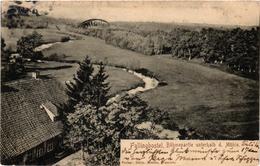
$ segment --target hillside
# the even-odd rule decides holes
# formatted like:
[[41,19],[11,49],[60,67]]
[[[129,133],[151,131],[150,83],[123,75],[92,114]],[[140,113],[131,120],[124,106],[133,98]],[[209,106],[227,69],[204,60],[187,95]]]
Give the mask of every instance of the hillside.
[[[82,60],[86,52],[94,60],[106,60],[110,65],[123,66],[133,69],[144,68],[154,73],[154,76],[167,82],[167,86],[160,87],[142,94],[141,97],[147,101],[152,107],[156,107],[167,110],[171,115],[172,121],[177,123],[182,126],[186,126],[194,128],[201,133],[207,138],[212,139],[228,139],[251,138],[257,137],[258,129],[258,91],[257,93],[258,82],[220,71],[219,70],[183,61],[165,58],[160,56],[154,56],[152,57],[114,47],[105,43],[104,41],[90,37],[85,37],[84,40],[79,40],[73,42],[58,44],[42,53],[47,57],[54,53],[63,54],[67,55],[66,60]],[[75,50],[74,47],[81,48]]]

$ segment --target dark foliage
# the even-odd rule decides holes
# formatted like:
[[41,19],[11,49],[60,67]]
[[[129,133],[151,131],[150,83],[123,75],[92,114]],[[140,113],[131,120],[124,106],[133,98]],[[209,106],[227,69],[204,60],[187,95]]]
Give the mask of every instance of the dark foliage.
[[105,72],[105,67],[103,63],[101,61],[99,64],[99,69],[97,74],[93,77],[91,89],[93,91],[91,91],[92,93],[90,98],[89,101],[84,102],[87,103],[90,101],[89,105],[90,104],[95,105],[97,109],[98,108],[105,105],[109,99],[107,93],[108,95],[109,89],[110,89],[109,84],[107,81],[108,76]]
[[94,70],[93,66],[89,57],[87,55],[86,57],[82,63],[79,63],[80,66],[76,74],[76,76],[75,74],[72,82],[66,83],[67,87],[67,95],[69,96],[68,107],[68,112],[72,112],[74,108],[74,106],[80,102],[85,102],[90,100],[91,84],[93,77],[92,75]]
[[137,97],[133,96],[126,96],[118,101],[113,102],[109,105],[101,107],[98,109],[90,105],[86,105],[82,104],[77,105],[74,113],[69,114],[68,119],[72,127],[69,134],[70,139],[70,143],[74,146],[76,144],[81,144],[81,149],[89,153],[89,157],[87,162],[86,160],[87,165],[119,165],[120,149],[120,139],[146,139],[157,138],[147,130],[141,130],[136,128],[136,125],[143,122],[146,111],[148,111],[147,104],[141,100]]
[[61,38],[61,42],[66,42],[70,40],[70,37],[69,36],[65,36]]
[[41,53],[40,52],[36,52],[34,49],[38,46],[43,43],[42,37],[43,36],[35,31],[33,33],[26,36],[20,37],[22,38],[17,41],[17,52],[24,58],[28,58],[32,60],[42,59],[41,58],[43,57]]
[[147,30],[136,27],[126,26],[123,28],[107,28],[103,29],[97,28],[92,28],[85,30],[75,30],[78,32],[83,34],[100,38],[106,41],[106,43],[122,48],[142,53],[147,55],[162,54],[172,54],[172,56],[189,60],[196,58],[201,58],[205,63],[223,65],[228,67],[231,71],[240,73],[248,77],[256,79],[258,78],[259,51],[258,42],[258,38],[259,28],[243,29],[239,28],[231,29],[203,28],[193,30],[182,28],[172,28],[165,30]]
[[93,74],[94,69],[91,61],[87,55],[85,59],[82,63],[80,63],[79,69],[74,77],[72,82],[70,82],[66,83],[67,87],[67,93],[69,97],[68,106],[69,106],[71,111],[68,112],[74,111],[73,110],[74,106],[80,102],[84,104],[90,104],[98,108],[105,105],[108,99],[108,95],[109,89],[110,89],[109,84],[106,80],[107,80],[108,76],[105,72],[105,67],[103,63],[101,62],[98,67],[99,68],[97,73]]

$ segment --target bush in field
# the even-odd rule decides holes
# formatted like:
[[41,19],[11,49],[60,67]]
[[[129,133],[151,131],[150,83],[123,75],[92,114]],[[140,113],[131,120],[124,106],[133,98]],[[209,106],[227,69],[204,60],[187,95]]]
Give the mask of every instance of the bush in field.
[[60,58],[57,53],[54,53],[52,54],[45,59],[52,61],[56,61],[60,60]]
[[70,40],[70,37],[68,36],[63,37],[61,38],[61,42],[66,42]]
[[20,37],[22,38],[17,41],[17,51],[21,56],[25,58],[29,58],[33,60],[41,58],[41,56],[37,56],[41,54],[39,54],[34,51],[34,49],[38,46],[43,42],[42,37],[43,36],[35,31],[33,33],[26,36]]

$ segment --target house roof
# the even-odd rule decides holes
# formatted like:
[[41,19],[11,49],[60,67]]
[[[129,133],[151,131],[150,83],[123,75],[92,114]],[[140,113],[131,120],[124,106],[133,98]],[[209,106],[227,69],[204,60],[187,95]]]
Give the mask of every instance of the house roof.
[[43,107],[44,106],[50,111],[54,114],[52,115],[58,116],[59,114],[58,115],[58,110],[56,106],[51,102],[49,101],[45,101],[47,102],[43,103]]
[[30,79],[24,79],[18,81],[10,82],[6,83],[2,89],[1,96],[1,127],[0,152],[2,160],[14,157],[58,135],[62,133],[62,126],[60,121],[52,122],[45,111],[40,108],[40,105],[47,101],[49,101],[57,106],[63,104],[67,99],[64,88],[60,83],[53,79],[42,80]]

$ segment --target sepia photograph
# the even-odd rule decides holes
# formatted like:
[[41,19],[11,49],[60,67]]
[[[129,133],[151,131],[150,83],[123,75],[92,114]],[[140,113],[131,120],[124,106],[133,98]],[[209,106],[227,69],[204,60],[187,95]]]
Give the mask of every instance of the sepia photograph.
[[[52,165],[56,166],[103,165],[112,166],[123,165],[120,159],[122,152],[132,154],[121,147],[124,140],[150,141],[149,144],[139,143],[134,147],[149,148],[161,148],[162,144],[151,144],[156,140],[171,141],[167,143],[167,147],[176,147],[172,141],[211,141],[206,147],[213,146],[214,142],[222,140],[239,141],[247,140],[259,141],[259,73],[260,3],[256,1],[57,1],[11,1],[5,0],[1,2],[1,73],[0,152],[1,165]],[[223,154],[217,157],[220,161],[230,160],[249,161],[245,157],[227,158]],[[149,163],[160,165],[164,163],[152,154]],[[127,156],[125,164],[132,164]],[[182,157],[178,160],[194,160]],[[242,153],[256,151],[248,149]],[[150,153],[150,149],[139,154]],[[131,147],[135,144],[126,142]],[[238,144],[227,144],[231,147]],[[182,153],[176,150],[171,153]]]

